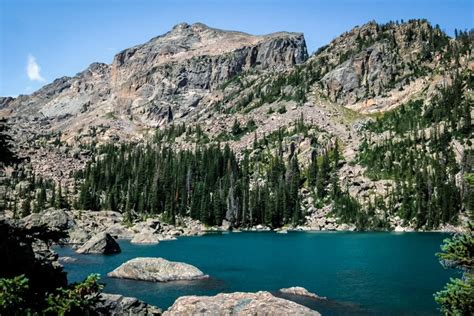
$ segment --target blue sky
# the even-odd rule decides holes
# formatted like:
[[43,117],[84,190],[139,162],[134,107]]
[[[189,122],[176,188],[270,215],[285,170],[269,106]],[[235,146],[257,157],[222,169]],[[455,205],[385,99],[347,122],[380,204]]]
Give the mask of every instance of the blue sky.
[[65,0],[0,0],[0,96],[13,96],[30,93],[61,76],[71,76],[84,69],[91,63],[96,61],[110,63],[117,52],[128,47],[144,42],[157,35],[164,33],[179,22],[201,22],[214,27],[260,34],[284,30],[304,33],[310,53],[343,32],[372,20],[379,22],[415,18],[427,18],[433,25],[438,24],[451,36],[455,29],[471,29],[474,23],[474,0],[342,0],[338,1],[296,0],[202,0]]

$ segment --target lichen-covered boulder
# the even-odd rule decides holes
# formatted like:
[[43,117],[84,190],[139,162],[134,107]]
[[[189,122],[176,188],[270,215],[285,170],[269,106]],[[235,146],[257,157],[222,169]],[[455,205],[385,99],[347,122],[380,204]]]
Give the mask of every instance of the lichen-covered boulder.
[[321,315],[319,313],[294,302],[273,296],[270,292],[261,291],[256,293],[234,292],[236,293],[222,293],[215,296],[185,296],[178,298],[175,302],[163,315],[257,315]]
[[182,280],[195,280],[209,278],[201,270],[189,264],[169,261],[162,258],[157,258],[143,257],[141,258],[135,258],[126,262],[108,274],[109,277],[157,282],[164,282]]

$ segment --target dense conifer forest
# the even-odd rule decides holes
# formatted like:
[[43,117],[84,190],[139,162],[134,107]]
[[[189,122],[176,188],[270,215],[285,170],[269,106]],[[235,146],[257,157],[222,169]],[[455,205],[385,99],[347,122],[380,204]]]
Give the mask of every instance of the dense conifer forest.
[[[175,223],[178,216],[190,216],[208,225],[221,225],[225,217],[236,227],[264,224],[274,228],[289,224],[296,225],[303,224],[305,215],[300,203],[300,189],[304,186],[313,189],[317,198],[324,199],[349,200],[353,201],[338,186],[336,173],[340,158],[338,145],[324,150],[321,155],[313,154],[307,170],[303,170],[294,152],[284,159],[281,141],[286,132],[280,131],[254,143],[254,148],[262,148],[251,160],[249,151],[245,151],[240,160],[229,147],[216,144],[199,146],[194,150],[174,150],[162,139],[172,139],[173,132],[159,133],[154,142],[145,146],[128,144],[116,145],[110,144],[100,148],[96,157],[86,168],[75,175],[79,190],[78,198],[74,205],[76,208],[96,210],[109,209],[125,213],[128,220],[160,214],[171,223]],[[294,124],[297,132],[303,132],[307,128],[302,119]],[[279,142],[279,149],[274,153],[268,147],[272,140]]]
[[[437,95],[429,102],[425,104],[422,100],[412,101],[366,125],[366,138],[361,146],[360,163],[367,167],[367,174],[375,179],[389,179],[395,182],[394,188],[388,193],[384,203],[379,204],[388,212],[394,212],[407,222],[414,222],[417,227],[435,228],[441,224],[455,222],[460,211],[472,208],[472,193],[462,179],[455,179],[460,171],[471,175],[473,166],[472,151],[468,151],[461,159],[461,164],[456,161],[456,144],[471,146],[472,130],[471,118],[472,100],[465,97],[465,91],[473,87],[472,76],[458,74],[453,77],[452,84],[440,88]],[[372,137],[379,140],[373,142]]]

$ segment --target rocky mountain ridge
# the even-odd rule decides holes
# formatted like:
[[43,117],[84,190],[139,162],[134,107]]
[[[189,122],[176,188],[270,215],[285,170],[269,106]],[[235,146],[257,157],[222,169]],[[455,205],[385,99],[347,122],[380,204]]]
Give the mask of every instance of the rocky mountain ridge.
[[56,130],[75,133],[91,125],[98,125],[111,118],[124,122],[117,129],[133,128],[142,125],[150,127],[161,126],[177,118],[185,117],[196,109],[208,106],[214,102],[210,93],[228,80],[242,72],[251,69],[266,71],[280,71],[303,62],[307,59],[306,45],[302,34],[281,32],[262,36],[255,36],[237,32],[224,31],[210,28],[200,23],[190,25],[183,23],[175,26],[170,32],[152,39],[147,43],[123,50],[115,56],[112,64],[93,63],[84,71],[73,77],[60,78],[29,96],[21,96],[14,100],[5,98],[2,102],[14,115],[27,116],[31,119],[48,120],[57,120]]
[[[450,39],[437,27],[432,27],[426,20],[412,20],[402,24],[391,22],[383,25],[371,22],[343,34],[308,58],[303,34],[283,32],[262,36],[213,29],[201,24],[179,24],[169,32],[146,43],[125,50],[116,55],[111,65],[95,63],[74,78],[60,78],[31,95],[1,99],[0,113],[8,116],[13,125],[12,134],[21,146],[21,152],[31,157],[32,168],[28,171],[56,179],[72,191],[76,190],[66,173],[81,169],[94,154],[95,144],[132,140],[138,144],[158,138],[177,150],[191,149],[213,143],[227,144],[242,157],[243,151],[250,151],[250,158],[260,157],[265,150],[275,153],[281,149],[286,159],[295,153],[302,168],[306,168],[312,157],[333,149],[337,140],[344,161],[338,172],[339,181],[353,197],[368,204],[377,195],[383,196],[394,184],[391,179],[374,179],[367,176],[367,166],[359,165],[360,147],[367,134],[363,129],[364,124],[373,118],[367,113],[382,113],[399,107],[414,99],[423,99],[427,105],[439,93],[439,87],[451,84],[455,73],[468,73],[474,69],[472,54],[472,32],[460,39]],[[314,192],[303,189],[301,193],[308,229],[336,229],[342,227],[340,219],[334,216],[332,207],[318,205],[313,196]],[[458,163],[469,153],[469,145],[457,143]],[[405,229],[395,215],[390,221],[391,228]],[[310,127],[304,133],[295,127],[302,122]],[[382,137],[371,134],[371,142]],[[465,89],[468,100],[470,89]],[[266,181],[257,177],[256,182]]]

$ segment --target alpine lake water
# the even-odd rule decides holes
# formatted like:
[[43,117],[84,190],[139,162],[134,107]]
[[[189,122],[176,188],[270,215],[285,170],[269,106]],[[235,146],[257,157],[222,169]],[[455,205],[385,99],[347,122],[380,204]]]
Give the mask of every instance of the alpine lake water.
[[[291,298],[277,293],[282,287],[301,286],[321,296],[326,296],[328,301],[291,297],[295,301],[318,311],[324,315],[439,315],[433,296],[456,273],[442,268],[435,253],[439,252],[442,241],[448,234],[434,233],[340,232],[290,232],[286,235],[272,232],[244,232],[239,233],[212,233],[197,237],[182,237],[175,241],[165,241],[155,245],[136,245],[124,240],[119,241],[123,253],[115,255],[78,255],[70,247],[56,248],[60,256],[74,257],[78,260],[64,265],[70,282],[81,281],[91,273],[100,273],[106,292],[136,297],[165,310],[181,295],[213,295],[223,292],[245,291],[252,292],[265,290],[284,298]],[[194,265],[210,276],[207,280],[160,283],[107,278],[106,274],[126,261],[136,257],[162,257],[169,260],[185,262]]]

